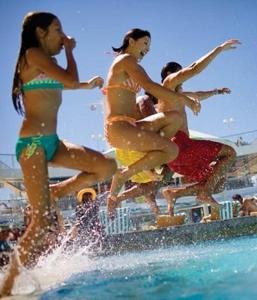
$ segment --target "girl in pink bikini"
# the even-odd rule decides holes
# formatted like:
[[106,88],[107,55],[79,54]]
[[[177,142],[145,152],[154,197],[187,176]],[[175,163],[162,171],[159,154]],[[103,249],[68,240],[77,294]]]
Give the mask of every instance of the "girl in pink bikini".
[[157,98],[164,98],[171,102],[182,102],[197,113],[200,107],[198,102],[188,97],[169,90],[157,83],[152,81],[138,62],[149,52],[151,40],[150,32],[136,28],[129,31],[125,36],[121,47],[112,49],[118,54],[114,60],[109,70],[107,81],[107,85],[104,90],[106,95],[106,105],[105,134],[110,144],[115,148],[132,150],[146,153],[143,157],[131,165],[121,170],[118,170],[114,175],[108,200],[108,209],[110,217],[114,215],[117,204],[116,198],[123,184],[133,175],[138,173],[143,170],[149,170],[166,163],[175,159],[178,153],[178,147],[166,137],[174,136],[181,124],[181,118],[177,113],[172,111],[161,113],[157,113],[141,120],[136,103],[136,95],[141,87],[145,90],[153,95]]

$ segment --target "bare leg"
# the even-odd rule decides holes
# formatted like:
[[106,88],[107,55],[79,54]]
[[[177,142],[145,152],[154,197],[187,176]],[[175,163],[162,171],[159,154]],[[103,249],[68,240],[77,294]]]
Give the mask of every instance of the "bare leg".
[[[212,206],[219,206],[219,204],[212,196],[212,195],[207,193],[203,188],[204,183],[196,183],[185,187],[173,188],[169,187],[162,189],[162,193],[164,197],[167,201],[167,210],[169,215],[174,216],[174,207],[177,199],[181,197],[188,196],[192,196],[196,195],[198,201],[209,204]],[[214,192],[215,193],[221,192],[224,188],[224,185],[225,179],[223,176],[217,183]]]
[[107,202],[108,210],[110,217],[114,217],[116,208],[117,208],[122,201],[127,199],[129,198],[133,198],[141,196],[144,196],[149,193],[156,189],[158,182],[151,182],[147,183],[141,184],[136,184],[130,188],[131,189],[126,190],[117,196],[109,195],[107,198]]
[[[145,156],[140,159],[136,162],[122,170],[117,170],[113,178],[109,196],[107,200],[107,204],[110,217],[115,213],[115,206],[116,198],[123,184],[132,176],[144,170],[150,170],[157,166],[159,166],[175,159],[178,153],[178,148],[176,144],[171,142],[169,138],[163,138],[166,129],[170,131],[171,124],[170,115],[171,113],[163,114],[165,113],[159,113],[139,121],[137,121],[137,126],[133,126],[127,122],[119,121],[110,123],[107,127],[107,136],[109,141],[114,147],[122,149],[144,152]],[[181,119],[177,118],[176,130],[181,124]]]
[[219,186],[220,182],[221,179],[224,178],[227,171],[234,161],[236,156],[236,152],[235,151],[232,147],[225,145],[224,144],[220,151],[218,156],[216,165],[214,167],[213,173],[209,176],[202,188],[203,193],[207,194],[209,195],[214,193],[215,189]]
[[[37,149],[36,153],[28,159],[22,154],[20,158],[20,162],[24,177],[24,182],[29,201],[32,208],[32,220],[25,233],[20,240],[17,247],[19,259],[22,265],[29,266],[34,263],[40,250],[40,245],[51,223],[50,216],[50,198],[48,184],[48,179],[47,164],[44,153],[42,149]],[[19,273],[19,263],[15,254],[13,254],[11,258],[10,265],[3,282],[0,292],[0,296],[10,295],[16,277]]]
[[123,169],[119,169],[114,175],[111,187],[111,195],[117,195],[123,185],[129,178],[143,170],[148,170],[167,162],[172,158],[171,160],[175,159],[176,156],[178,152],[177,146],[169,141],[168,141],[170,149],[169,149],[172,153],[168,154],[167,152],[158,151],[156,150],[148,152],[144,157],[128,167],[127,167]]
[[225,175],[227,169],[231,166],[234,161],[236,154],[233,148],[224,144],[220,151],[218,156],[216,165],[214,167],[214,171],[204,183],[198,183],[194,185],[188,187],[182,188],[177,189],[171,188],[164,189],[163,194],[167,200],[168,206],[168,214],[174,215],[174,206],[177,198],[184,196],[197,195],[197,199],[201,202],[207,203],[213,206],[219,205],[217,201],[212,197],[212,193],[219,192],[224,189]]
[[117,196],[117,201],[120,202],[129,198],[134,198],[142,196],[151,192],[152,192],[155,186],[155,182],[148,182],[150,183],[136,184],[134,185],[130,188],[126,190]]
[[173,216],[174,216],[174,208],[176,200],[180,197],[193,195],[197,193],[199,190],[199,186],[198,184],[194,184],[189,186],[184,187],[180,187],[176,188],[167,187],[162,190],[162,194],[167,201],[167,211],[168,215]]
[[136,184],[129,189],[126,190],[119,195],[117,196],[117,200],[116,200],[118,204],[122,201],[129,198],[133,198],[137,197],[144,196],[147,203],[149,204],[150,208],[155,215],[158,215],[160,212],[155,200],[155,193],[157,188],[159,184],[159,182],[148,182],[150,183]]
[[[164,112],[152,115],[149,116],[139,121],[137,121],[137,123],[143,130],[154,131],[156,132],[156,123],[157,125],[157,131],[161,136],[169,138],[173,137],[181,127],[182,123],[182,119],[180,114],[176,111],[170,111],[168,112]],[[158,125],[161,124],[161,126]]]
[[156,200],[155,193],[149,193],[151,194],[147,194],[144,196],[146,201],[150,207],[150,208],[155,216],[158,216],[160,214],[160,210],[156,202]]
[[78,191],[82,188],[93,185],[97,182],[102,181],[111,177],[116,170],[117,167],[114,159],[105,157],[104,155],[96,151],[79,146],[75,145],[65,142],[60,142],[60,147],[59,145],[58,151],[51,162],[55,166],[60,166],[68,168],[82,171],[81,173],[59,183],[51,185],[51,192],[52,196],[60,198],[73,192]]

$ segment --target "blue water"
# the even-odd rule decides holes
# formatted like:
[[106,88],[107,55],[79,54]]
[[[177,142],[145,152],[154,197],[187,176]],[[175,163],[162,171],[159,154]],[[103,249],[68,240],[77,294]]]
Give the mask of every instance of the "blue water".
[[140,299],[144,300],[189,299],[257,299],[257,236],[252,236],[228,240],[204,243],[196,245],[174,247],[153,251],[146,251],[139,253],[133,253],[120,256],[115,256],[96,259],[95,267],[89,271],[74,275],[59,287],[47,292],[41,296],[39,300],[55,300],[60,299],[79,300]]

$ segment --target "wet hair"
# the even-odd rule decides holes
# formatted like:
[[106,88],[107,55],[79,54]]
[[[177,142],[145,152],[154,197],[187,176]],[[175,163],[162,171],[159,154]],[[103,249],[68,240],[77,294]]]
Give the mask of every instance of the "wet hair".
[[162,82],[163,82],[165,78],[170,74],[168,73],[174,73],[180,71],[182,68],[183,67],[179,64],[175,62],[168,62],[162,69],[161,74]]
[[55,19],[58,19],[54,14],[46,12],[29,12],[25,17],[23,21],[22,27],[21,38],[21,44],[16,65],[14,74],[12,92],[12,99],[15,110],[20,114],[24,113],[22,102],[22,89],[21,91],[22,82],[20,78],[20,60],[25,54],[28,49],[34,47],[39,47],[40,45],[38,39],[36,35],[36,28],[38,27],[44,30],[48,30],[47,29]]
[[126,33],[121,46],[118,48],[112,47],[113,51],[119,53],[120,53],[126,50],[129,45],[129,39],[131,38],[135,40],[137,40],[146,36],[150,38],[151,38],[151,35],[149,31],[140,29],[139,28],[136,28],[132,29]]

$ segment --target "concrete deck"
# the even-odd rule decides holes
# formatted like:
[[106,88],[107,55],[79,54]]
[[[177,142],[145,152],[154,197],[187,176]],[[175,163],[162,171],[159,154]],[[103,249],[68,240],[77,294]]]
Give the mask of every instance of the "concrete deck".
[[126,252],[134,251],[151,250],[174,245],[183,245],[197,243],[210,240],[217,240],[242,236],[257,234],[257,217],[242,217],[221,221],[213,221],[209,223],[200,223],[176,226],[166,228],[120,234],[109,236],[107,238],[104,245],[104,250],[105,254],[120,254]]

